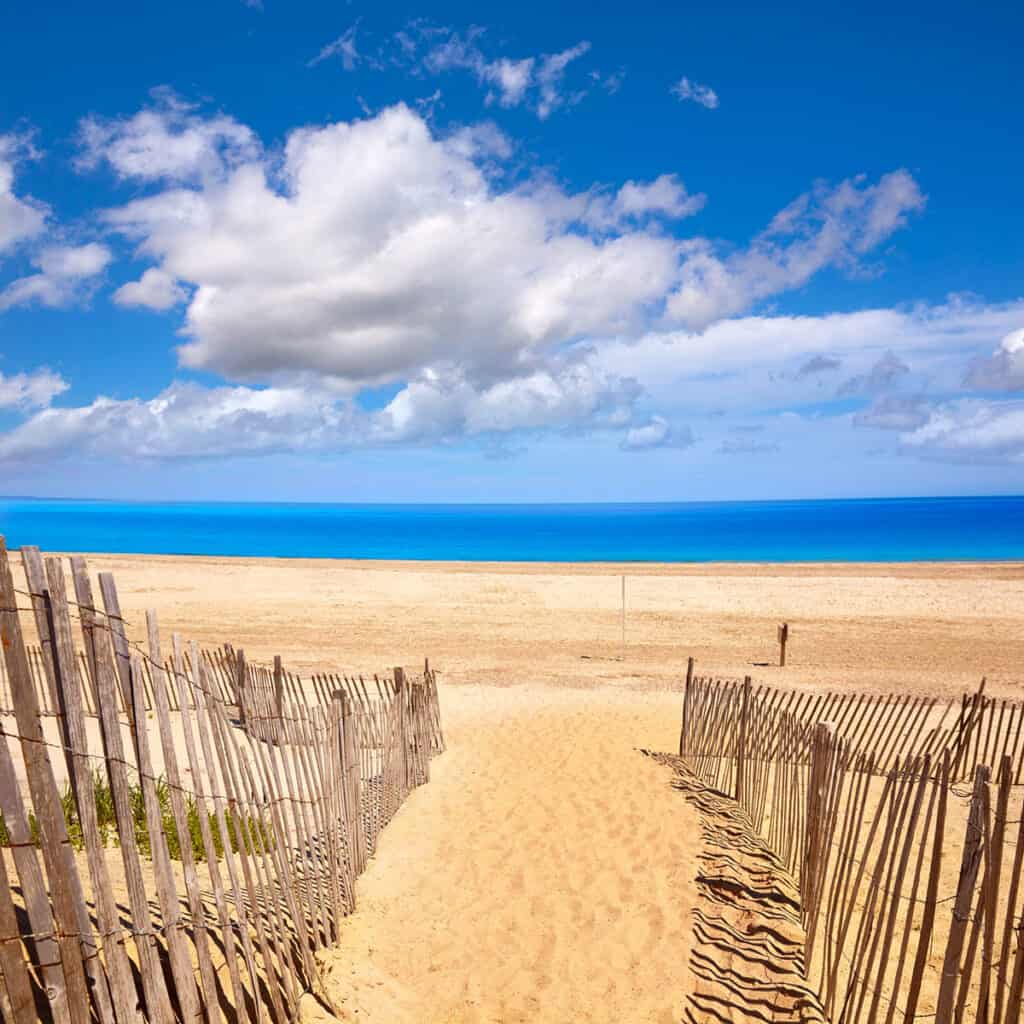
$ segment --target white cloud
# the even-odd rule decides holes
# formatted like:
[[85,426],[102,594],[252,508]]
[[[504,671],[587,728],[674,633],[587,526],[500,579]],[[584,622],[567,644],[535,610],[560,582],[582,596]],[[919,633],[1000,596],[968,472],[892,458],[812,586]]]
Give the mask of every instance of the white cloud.
[[829,360],[840,362],[847,376],[867,376],[888,351],[896,350],[916,369],[913,375],[901,375],[907,385],[946,394],[959,390],[965,366],[976,351],[991,351],[993,340],[1007,334],[1024,316],[1024,300],[994,305],[955,297],[943,304],[902,309],[875,309],[818,316],[749,316],[719,321],[702,332],[653,331],[636,340],[627,337],[603,343],[595,348],[594,361],[604,372],[634,376],[658,410],[684,409],[703,414],[718,407],[733,410],[767,409],[832,400],[836,386],[835,372],[800,372],[825,351]]
[[904,225],[908,214],[923,209],[925,200],[912,176],[902,170],[884,175],[876,184],[868,184],[862,176],[844,181],[834,188],[821,183],[777,214],[766,229],[747,248],[723,259],[705,239],[690,242],[681,270],[682,284],[667,300],[668,317],[698,331],[719,319],[743,313],[759,300],[801,286],[824,267],[856,268],[860,259]]
[[185,302],[188,297],[187,291],[169,274],[159,268],[148,268],[139,280],[127,283],[115,291],[113,298],[114,302],[125,307],[140,306],[159,311],[165,311]]
[[[448,138],[434,136],[423,118],[398,105],[366,120],[295,130],[288,138],[280,161],[269,162],[240,125],[250,158],[214,177],[162,189],[104,214],[107,223],[133,240],[161,273],[119,293],[119,300],[169,302],[190,288],[181,358],[185,365],[264,384],[309,372],[350,387],[411,378],[428,367],[449,363],[475,383],[520,376],[546,366],[552,352],[581,339],[635,338],[665,309],[667,319],[700,328],[804,281],[824,265],[853,266],[868,247],[899,225],[917,187],[903,171],[871,185],[859,180],[817,190],[788,207],[747,250],[722,258],[707,240],[680,241],[647,221],[686,216],[704,202],[673,175],[573,195],[549,181],[535,180],[501,190],[494,163],[508,157],[512,144],[493,126],[463,130]],[[221,134],[206,130],[188,113],[189,130],[208,141],[215,154],[173,163],[181,171],[214,162]],[[155,138],[170,132],[139,116],[125,124],[146,123]],[[150,161],[141,161],[137,174],[146,181],[156,173]],[[149,113],[178,122],[181,114],[157,109]],[[132,163],[113,158],[127,173]]]
[[900,438],[905,448],[927,455],[958,460],[984,460],[1024,463],[1024,401],[993,402],[970,399],[963,399],[939,405],[932,409],[924,423]]
[[27,410],[44,408],[50,404],[53,399],[68,389],[68,384],[57,374],[46,368],[42,368],[28,373],[22,372],[11,375],[0,374],[0,408]]
[[677,242],[640,229],[592,238],[563,222],[573,198],[547,190],[496,191],[475,160],[474,144],[486,146],[491,159],[495,142],[461,134],[451,141],[433,137],[425,121],[401,105],[368,120],[293,131],[286,143],[278,188],[261,162],[245,163],[222,182],[198,188],[171,188],[106,213],[108,223],[130,236],[167,276],[195,288],[187,312],[182,362],[239,379],[267,381],[295,372],[312,372],[357,384],[404,377],[439,361],[454,361],[470,373],[484,376],[524,370],[548,348],[576,337],[636,329],[650,306],[665,295],[677,274]]
[[694,444],[693,434],[688,427],[673,427],[665,417],[653,414],[647,421],[630,427],[621,444],[622,450],[640,451],[666,447],[684,448]]
[[719,105],[719,98],[715,91],[708,86],[692,81],[684,75],[672,88],[672,93],[682,101],[692,101],[708,109],[716,109]]
[[1005,335],[994,353],[988,357],[979,357],[972,362],[965,379],[965,386],[982,391],[1024,391],[1024,328],[1018,328]]
[[34,152],[29,139],[22,135],[0,135],[0,257],[21,243],[38,237],[45,231],[49,214],[47,205],[27,195],[17,195],[14,190],[15,172],[18,161],[23,158],[32,156]]
[[454,439],[460,436],[580,427],[622,427],[628,422],[640,390],[631,379],[602,374],[585,360],[501,380],[486,386],[477,386],[453,369],[427,370],[409,383],[376,418],[373,436],[381,441],[404,442],[431,439]]
[[706,196],[702,193],[694,195],[688,194],[684,184],[674,174],[662,174],[650,183],[628,181],[619,189],[615,201],[616,211],[623,217],[639,217],[656,213],[676,220],[698,213],[706,204]]
[[583,41],[559,53],[544,56],[539,62],[536,74],[536,80],[540,97],[537,106],[537,116],[544,120],[557,108],[568,103],[576,103],[584,94],[579,90],[567,97],[563,91],[563,80],[566,69],[571,62],[578,59],[590,50],[590,42]]
[[88,296],[96,283],[96,279],[111,261],[112,255],[106,246],[95,242],[78,246],[56,245],[44,248],[32,258],[33,264],[39,268],[39,272],[15,280],[0,291],[0,311],[17,306],[35,303],[50,307],[67,306]]
[[[75,455],[161,459],[218,457],[285,452],[335,452],[349,448],[451,441],[478,436],[499,438],[518,432],[556,429],[619,430],[629,421],[639,390],[632,381],[604,376],[582,361],[556,369],[542,370],[482,387],[474,385],[453,369],[425,371],[407,384],[385,408],[371,413],[363,412],[348,398],[306,386],[257,389],[242,386],[209,388],[177,382],[151,400],[98,398],[87,406],[43,409],[0,438],[0,461]],[[11,404],[43,406],[65,386],[59,378],[19,384],[11,377]],[[5,399],[5,381],[0,377],[0,405]],[[34,388],[35,402],[17,396],[29,395]]]
[[[527,105],[542,119],[547,119],[557,108],[574,105],[585,96],[584,88],[565,89],[565,73],[570,64],[590,51],[590,43],[584,40],[560,52],[517,58],[488,55],[481,44],[487,34],[483,29],[473,28],[465,33],[419,21],[396,35],[397,52],[389,57],[377,57],[376,66],[386,67],[390,62],[408,66],[416,73],[440,74],[458,70],[469,71],[487,91],[486,101],[507,108]],[[615,91],[621,83],[621,77],[612,80],[608,91]]]
[[89,117],[82,120],[79,127],[80,152],[75,165],[81,170],[92,170],[105,162],[119,178],[148,181],[189,182],[222,178],[230,169],[258,157],[260,148],[256,137],[249,128],[226,116],[203,118],[194,113],[194,107],[184,102],[168,89],[154,90],[155,105],[128,118],[112,119]]
[[0,459],[13,460],[82,454],[101,457],[192,458],[285,451],[319,451],[342,446],[350,435],[347,407],[301,388],[256,390],[242,387],[205,388],[176,382],[152,400],[117,400],[101,396],[85,407],[45,409],[0,438]]
[[358,23],[351,25],[340,37],[325,45],[315,57],[309,61],[307,66],[314,66],[324,61],[336,56],[340,58],[345,71],[354,71],[360,59],[356,43],[356,35]]

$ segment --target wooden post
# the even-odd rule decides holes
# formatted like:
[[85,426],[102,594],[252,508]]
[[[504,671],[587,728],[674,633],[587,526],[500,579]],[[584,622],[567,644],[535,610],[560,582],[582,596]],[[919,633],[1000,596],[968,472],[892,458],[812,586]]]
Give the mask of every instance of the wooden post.
[[961,969],[961,957],[975,894],[976,881],[983,855],[984,815],[989,768],[980,764],[976,769],[974,786],[953,913],[953,920],[945,952],[935,1016],[936,1024],[952,1024],[954,1003]]
[[279,733],[283,733],[284,719],[284,676],[281,657],[275,654],[273,672],[275,713],[277,717],[277,729]]
[[827,792],[831,772],[834,737],[834,727],[832,722],[820,722],[815,725],[811,749],[807,808],[804,825],[806,834],[804,846],[804,860],[799,881],[801,900],[805,929],[805,963],[810,964],[817,923],[822,881],[827,860],[828,825],[825,819]]
[[407,695],[405,683],[404,669],[397,665],[394,669],[395,697],[398,702],[399,714],[399,739],[400,745],[403,798],[410,786],[409,757],[407,730]]
[[362,874],[366,864],[366,841],[363,830],[359,740],[358,723],[353,711],[352,702],[347,694],[342,693],[342,721],[344,782],[350,817],[347,826],[354,875]]
[[690,722],[690,708],[691,688],[694,665],[694,659],[691,655],[688,659],[685,683],[679,749],[679,757],[685,757],[688,752],[687,745]]
[[[98,967],[95,943],[87,917],[82,922],[80,914],[84,909],[84,898],[61,807],[59,794],[49,759],[39,713],[39,700],[33,684],[19,620],[17,598],[4,539],[0,536],[0,640],[9,680],[28,787],[40,832],[40,844],[47,876],[65,984],[65,1004],[73,1024],[88,1024],[90,999],[83,960]],[[52,1006],[60,1000],[61,992],[48,993]]]
[[788,623],[781,623],[778,628],[778,641],[780,648],[779,663],[780,667],[785,667],[786,661],[786,647],[788,639]]
[[751,689],[751,676],[746,676],[743,683],[741,712],[739,727],[739,734],[737,746],[735,796],[737,802],[742,803],[745,785],[744,772],[744,763],[746,755],[746,745],[748,725],[749,701]]
[[234,653],[235,685],[240,719],[244,727],[247,723],[247,715],[245,691],[246,685],[246,668],[244,651],[240,649]]

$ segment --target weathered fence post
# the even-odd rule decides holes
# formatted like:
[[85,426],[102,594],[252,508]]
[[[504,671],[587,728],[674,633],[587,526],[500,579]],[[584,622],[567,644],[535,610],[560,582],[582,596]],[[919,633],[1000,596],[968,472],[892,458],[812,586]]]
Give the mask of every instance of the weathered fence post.
[[830,838],[824,814],[831,771],[834,737],[834,725],[830,722],[820,722],[815,727],[809,776],[808,803],[805,819],[804,861],[799,882],[805,929],[805,963],[809,965],[816,931],[822,879],[825,867],[823,856]]
[[789,628],[788,623],[782,623],[778,628],[778,641],[780,648],[779,663],[780,667],[785,667],[786,661],[786,647],[788,640],[788,634]]
[[284,677],[281,657],[275,654],[273,669],[274,697],[274,711],[277,719],[276,730],[279,742],[283,741],[284,721]]
[[744,679],[742,694],[742,700],[736,758],[736,768],[735,797],[738,803],[742,804],[744,796],[745,784],[745,766],[749,708],[751,688],[751,678],[748,674]]
[[976,769],[974,786],[953,913],[953,918],[945,952],[935,1016],[936,1024],[950,1024],[961,971],[961,957],[976,890],[976,882],[983,855],[983,840],[986,828],[989,768],[980,764]]
[[694,659],[691,655],[688,659],[684,691],[682,718],[679,747],[679,757],[685,757],[688,752],[688,739],[690,724],[690,710],[691,692],[694,664]]
[[249,724],[247,715],[246,684],[246,666],[244,650],[240,649],[233,652],[235,673],[235,685],[240,719],[244,728],[248,728]]
[[348,694],[342,691],[341,696],[342,705],[343,771],[348,808],[348,840],[352,858],[353,877],[361,874],[365,867],[366,859],[366,844],[363,832],[360,766],[360,753],[359,724],[353,712],[352,702]]
[[394,669],[395,696],[398,706],[399,739],[401,754],[401,772],[403,795],[410,789],[409,754],[407,720],[407,699],[408,695],[403,667],[397,666]]

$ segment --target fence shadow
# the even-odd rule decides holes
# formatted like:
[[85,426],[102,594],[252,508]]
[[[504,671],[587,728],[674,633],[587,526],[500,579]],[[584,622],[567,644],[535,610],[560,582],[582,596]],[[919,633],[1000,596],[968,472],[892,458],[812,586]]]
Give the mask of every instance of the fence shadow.
[[693,912],[693,943],[689,961],[695,984],[682,1018],[688,1024],[763,1024],[822,1024],[826,1019],[815,993],[805,984],[803,958],[804,935],[800,922],[798,889],[780,860],[756,834],[746,813],[730,797],[703,784],[680,758],[664,754],[644,752],[676,773],[670,785],[699,812],[702,846],[696,883],[700,901]]

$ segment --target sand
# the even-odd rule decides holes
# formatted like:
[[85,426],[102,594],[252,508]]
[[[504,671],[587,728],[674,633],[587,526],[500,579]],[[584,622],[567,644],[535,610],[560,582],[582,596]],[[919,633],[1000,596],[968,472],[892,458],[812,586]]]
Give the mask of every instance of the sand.
[[[165,638],[175,629],[207,645],[230,641],[258,661],[280,654],[294,670],[345,669],[368,672],[429,659],[438,670],[449,751],[433,763],[431,783],[414,792],[385,833],[357,891],[358,911],[346,922],[341,946],[325,958],[326,981],[343,1019],[377,1022],[678,1022],[703,983],[693,972],[694,923],[701,911],[699,859],[707,854],[699,813],[673,785],[672,768],[642,754],[641,749],[676,750],[682,673],[691,653],[706,673],[753,676],[776,684],[955,694],[988,675],[990,693],[1024,696],[1024,566],[523,566],[90,556],[91,569],[114,571],[125,613],[136,636],[146,607],[157,608]],[[775,624],[784,619],[792,625],[788,667],[776,668]],[[627,577],[626,646],[621,646],[621,573]],[[725,1007],[717,1019],[747,1019]]]
[[[89,556],[92,569],[114,571],[126,615],[157,607],[165,635],[176,628],[205,644],[233,643],[258,660],[280,654],[294,670],[349,667],[363,670],[430,659],[444,682],[498,685],[526,682],[578,687],[610,686],[645,689],[676,687],[689,654],[710,674],[751,674],[770,682],[951,694],[975,686],[984,674],[992,695],[1020,695],[1024,665],[1024,564],[667,566],[462,564],[117,556]],[[771,666],[777,656],[776,624],[790,621],[789,664],[784,672]],[[627,573],[626,645],[622,649],[621,573]]]

